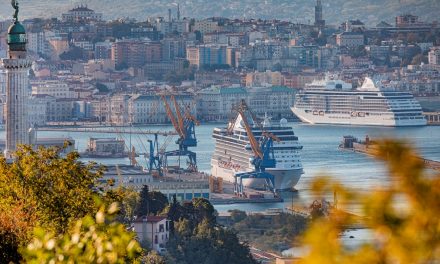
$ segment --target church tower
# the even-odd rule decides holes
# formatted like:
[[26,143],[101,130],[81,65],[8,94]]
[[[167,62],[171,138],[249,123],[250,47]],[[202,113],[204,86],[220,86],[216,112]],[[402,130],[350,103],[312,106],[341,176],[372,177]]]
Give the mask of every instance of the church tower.
[[33,61],[27,59],[26,45],[27,41],[25,29],[18,19],[18,1],[12,0],[12,5],[15,10],[13,24],[9,27],[7,39],[8,49],[7,58],[1,60],[6,71],[6,79],[7,83],[6,92],[6,140],[5,157],[10,158],[12,153],[17,149],[17,145],[22,144],[29,144],[29,126],[27,114],[28,83],[29,85],[28,74]]
[[320,28],[321,30],[325,25],[325,20],[323,20],[322,7],[322,5],[321,0],[317,0],[315,8],[315,26]]

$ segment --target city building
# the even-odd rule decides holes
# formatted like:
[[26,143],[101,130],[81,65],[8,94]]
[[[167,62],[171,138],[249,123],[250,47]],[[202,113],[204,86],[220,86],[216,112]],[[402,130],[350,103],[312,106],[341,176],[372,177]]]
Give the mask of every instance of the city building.
[[220,31],[221,27],[219,24],[219,21],[212,19],[205,19],[203,20],[195,21],[192,31],[198,31],[203,34],[218,31]]
[[62,21],[65,22],[76,22],[97,21],[101,21],[102,19],[102,14],[100,13],[95,13],[95,11],[90,9],[87,6],[81,5],[70,10],[66,13],[62,14]]
[[342,32],[344,33],[337,34],[336,37],[336,43],[338,46],[350,48],[356,48],[356,47],[364,45],[365,39],[364,41],[364,36],[362,33],[354,32]]
[[241,87],[211,87],[200,91],[197,96],[197,107],[198,119],[206,121],[226,121],[230,119],[234,108],[244,99],[254,112],[257,115],[262,117],[266,114],[275,119],[278,120],[282,118],[291,119],[293,118],[290,108],[293,104],[295,96],[296,90],[283,86],[273,86],[269,87],[249,87],[245,88]]
[[99,42],[95,43],[95,48],[94,53],[95,59],[111,59],[111,57],[112,43],[108,41],[104,42]]
[[[129,111],[128,109],[128,114],[130,117],[130,122],[133,124],[147,124],[164,123],[168,123],[169,121],[164,104],[160,96],[156,95],[142,95],[138,94],[131,97],[128,103]],[[183,112],[187,109],[190,109],[192,115],[197,117],[197,113],[195,105],[195,100],[193,96],[189,94],[183,94],[181,95],[175,95],[175,98],[180,108],[181,112]]]
[[67,83],[59,81],[60,80],[38,80],[36,81],[32,81],[31,83],[32,91],[32,95],[47,95],[51,96],[55,98],[74,98],[74,94],[73,90],[70,89]]
[[227,47],[222,45],[199,45],[195,47],[187,47],[187,59],[191,65],[197,66],[197,68],[223,66],[227,65],[226,55],[226,51]]
[[428,54],[428,60],[430,65],[440,65],[440,47],[432,47]]
[[111,55],[111,59],[114,61],[117,68],[139,67],[144,65],[145,63],[158,62],[161,60],[161,43],[132,39],[127,40],[121,40],[117,41],[112,44]]
[[397,28],[420,28],[429,27],[429,25],[427,23],[420,21],[418,16],[416,16],[409,14],[406,14],[402,15],[396,16],[395,20],[395,24]]
[[232,111],[233,107],[238,106],[242,99],[247,99],[247,89],[240,87],[230,87],[226,88],[213,86],[202,90],[197,94],[197,110],[199,119],[205,121],[225,121],[231,118]]
[[154,250],[158,252],[162,252],[164,250],[165,246],[169,239],[170,221],[164,216],[140,216],[134,221],[133,228],[135,232],[140,243],[145,245],[149,248]]
[[47,112],[49,107],[49,103],[54,101],[57,100],[53,97],[45,94],[40,94],[42,95],[32,95],[29,99],[27,105],[28,103],[28,116],[29,124],[31,124],[31,126],[37,127],[44,126],[48,120],[48,114]]
[[283,85],[284,81],[283,75],[279,72],[274,72],[267,70],[269,71],[261,72],[257,72],[247,73],[246,76],[246,87],[267,86],[279,86]]

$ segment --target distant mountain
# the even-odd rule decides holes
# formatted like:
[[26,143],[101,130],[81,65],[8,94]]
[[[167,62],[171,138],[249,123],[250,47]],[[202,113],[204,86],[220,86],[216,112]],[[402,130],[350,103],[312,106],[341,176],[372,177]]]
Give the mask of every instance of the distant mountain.
[[[88,6],[98,12],[103,13],[106,19],[112,19],[126,17],[130,17],[142,20],[150,16],[160,16],[167,17],[167,12],[169,8],[173,9],[173,16],[175,16],[177,3],[180,3],[182,16],[201,18],[216,16],[220,16],[232,18],[274,18],[284,20],[297,21],[305,23],[314,19],[314,10],[315,0],[191,0],[91,0],[87,0]],[[381,21],[394,22],[394,17],[399,14],[408,13],[420,16],[422,20],[427,21],[437,20],[440,16],[440,0],[322,0],[323,6],[324,19],[333,24],[339,24],[345,20],[358,18],[368,25],[374,25]],[[79,1],[65,0],[20,0],[20,14],[21,18],[44,17],[60,17],[62,13],[80,3]],[[0,9],[0,18],[5,19],[11,17],[13,10],[9,4],[9,0],[3,0]]]

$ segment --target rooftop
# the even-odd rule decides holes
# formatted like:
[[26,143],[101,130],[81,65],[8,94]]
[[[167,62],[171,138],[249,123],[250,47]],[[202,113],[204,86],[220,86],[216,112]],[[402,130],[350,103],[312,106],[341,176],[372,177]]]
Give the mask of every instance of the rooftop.
[[167,218],[164,216],[140,216],[139,218],[138,216],[134,222],[137,223],[141,223],[145,221],[148,222],[159,222]]

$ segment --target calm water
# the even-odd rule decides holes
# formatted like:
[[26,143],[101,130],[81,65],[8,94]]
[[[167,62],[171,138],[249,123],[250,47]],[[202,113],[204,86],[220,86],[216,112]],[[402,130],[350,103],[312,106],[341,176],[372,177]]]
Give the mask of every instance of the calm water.
[[[329,175],[350,187],[359,189],[359,191],[367,191],[373,188],[386,184],[388,180],[386,170],[382,164],[365,155],[361,154],[337,150],[343,135],[353,135],[359,138],[363,138],[368,135],[372,138],[386,137],[406,139],[411,142],[425,158],[440,160],[440,126],[432,126],[409,128],[388,128],[366,127],[332,126],[315,126],[299,123],[291,123],[297,136],[304,147],[302,153],[302,161],[305,173],[296,187],[297,193],[284,193],[285,203],[267,204],[256,204],[222,205],[216,206],[217,210],[222,211],[237,208],[248,211],[257,211],[269,208],[282,208],[292,203],[292,197],[295,204],[309,204],[313,199],[307,189],[311,179],[317,175]],[[210,172],[210,160],[214,147],[214,142],[211,136],[213,128],[225,124],[206,124],[197,127],[196,131],[198,142],[197,152],[199,169],[206,172]],[[82,133],[74,132],[49,132],[39,131],[38,137],[53,137],[70,136],[76,140],[76,146],[79,151],[84,151],[89,137],[117,137],[117,134]],[[148,137],[143,135],[131,135],[131,141],[138,152],[146,152],[147,142]],[[104,164],[126,164],[130,162],[126,159],[106,159],[97,161]],[[172,130],[172,126],[149,126],[147,127],[132,128],[133,130],[144,129],[168,131]],[[130,135],[122,134],[122,136],[129,145]],[[174,149],[174,139],[168,146],[168,150]],[[143,165],[142,157],[137,160]],[[0,134],[4,138],[4,130]]]

